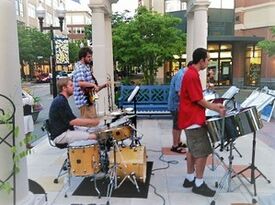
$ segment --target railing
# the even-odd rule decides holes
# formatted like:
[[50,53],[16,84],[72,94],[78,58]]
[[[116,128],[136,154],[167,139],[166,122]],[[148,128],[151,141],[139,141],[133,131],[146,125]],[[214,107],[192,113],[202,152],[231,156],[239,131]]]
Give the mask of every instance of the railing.
[[[8,129],[7,134],[3,136],[2,137],[3,133],[0,134],[0,150],[4,147],[2,146],[7,146],[11,151],[13,146],[15,146],[15,134],[16,136],[15,129],[15,115],[16,109],[14,103],[9,98],[4,95],[0,94],[0,125],[2,126],[6,126],[6,129]],[[0,179],[0,191],[3,191],[3,187],[10,184],[9,182],[12,177],[13,179],[13,185],[11,185],[10,189],[13,193],[13,204],[15,205],[16,203],[16,180],[15,175],[16,171],[15,160],[15,154],[14,151],[12,155],[13,167],[9,174],[4,179]]]
[[[136,96],[136,104],[137,114],[151,114],[149,115],[158,114],[169,114],[167,103],[168,103],[169,87],[169,85],[141,85],[139,91]],[[134,90],[135,86],[128,86],[122,85],[120,89],[119,107],[125,109],[125,108],[134,107],[134,102],[127,102],[127,100],[133,90]]]

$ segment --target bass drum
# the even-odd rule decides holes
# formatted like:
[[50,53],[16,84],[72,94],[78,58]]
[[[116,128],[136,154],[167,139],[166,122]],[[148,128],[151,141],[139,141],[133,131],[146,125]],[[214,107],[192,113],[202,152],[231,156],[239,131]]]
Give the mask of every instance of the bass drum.
[[[134,173],[138,181],[142,181],[144,184],[146,180],[147,164],[146,148],[143,146],[138,146],[136,147],[130,147],[120,148],[119,151],[116,151],[116,158],[118,166],[117,173],[119,177],[123,178],[127,175],[129,175],[132,173]],[[109,157],[110,164],[110,168],[113,166],[114,162],[114,153],[112,150]]]
[[252,133],[257,131],[263,127],[263,124],[259,114],[255,106],[251,107],[250,107],[242,109],[236,116],[236,120],[239,127],[239,129],[240,135],[244,135]]

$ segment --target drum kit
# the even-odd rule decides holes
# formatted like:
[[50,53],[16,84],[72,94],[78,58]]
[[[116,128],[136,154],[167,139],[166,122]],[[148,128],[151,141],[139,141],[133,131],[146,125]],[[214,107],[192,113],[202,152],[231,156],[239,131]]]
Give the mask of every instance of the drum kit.
[[145,183],[146,177],[147,162],[146,161],[146,148],[140,142],[143,136],[135,127],[132,122],[132,119],[136,116],[130,115],[121,115],[119,116],[115,113],[110,122],[105,121],[105,125],[88,129],[89,132],[97,133],[97,140],[76,141],[68,146],[69,184],[70,184],[70,176],[81,177],[91,177],[94,182],[94,187],[98,194],[99,199],[101,194],[97,187],[96,180],[103,178],[109,182],[107,190],[107,204],[110,204],[110,201],[113,190],[119,188],[125,180],[130,180],[136,188],[138,192],[140,191],[137,181],[141,183]]
[[[212,164],[212,172],[217,168],[214,164],[214,157],[217,157],[220,161],[227,169],[225,175],[221,178],[220,183],[216,182],[216,187],[221,190],[227,181],[227,192],[231,191],[231,182],[232,178],[237,177],[245,187],[246,189],[253,197],[252,202],[256,203],[255,197],[257,196],[255,179],[260,176],[263,176],[270,184],[270,182],[255,165],[256,132],[263,127],[259,112],[255,106],[243,108],[239,109],[234,99],[214,99],[215,102],[223,103],[227,109],[226,117],[207,116],[207,125],[210,139],[213,145]],[[241,157],[241,155],[234,145],[238,138],[251,133],[253,134],[252,159],[251,165],[237,174],[233,169],[233,159],[234,159],[232,151],[235,149],[238,153]],[[241,175],[247,179],[243,174],[243,172],[251,168],[251,179],[247,180],[254,186],[254,193],[251,192],[243,182],[239,175]],[[220,147],[220,151],[223,151],[225,147],[229,152],[228,161],[228,165],[223,161],[223,157],[220,157],[216,150],[214,150],[218,147]],[[229,109],[226,105],[225,101],[232,101]],[[259,176],[255,177],[255,171],[260,172]],[[211,203],[211,205],[215,205],[215,198]],[[218,146],[215,145],[219,142]]]

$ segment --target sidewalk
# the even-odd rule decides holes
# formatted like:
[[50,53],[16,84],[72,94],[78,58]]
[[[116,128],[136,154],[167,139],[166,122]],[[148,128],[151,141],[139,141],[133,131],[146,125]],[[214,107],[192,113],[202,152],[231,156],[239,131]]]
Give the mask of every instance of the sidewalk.
[[[60,179],[59,184],[54,184],[53,180],[56,176],[63,161],[66,157],[66,150],[61,150],[56,148],[50,147],[46,137],[39,144],[32,149],[32,153],[28,158],[29,178],[40,184],[45,190],[48,195],[48,204],[56,205],[81,204],[106,204],[106,197],[99,198],[88,196],[70,196],[74,190],[81,182],[83,178],[79,177],[72,177],[72,184],[69,190],[68,198],[64,198],[64,177]],[[213,199],[193,194],[190,189],[186,189],[182,187],[183,180],[186,174],[186,163],[184,155],[176,154],[174,155],[164,155],[164,160],[177,160],[178,164],[170,164],[169,168],[156,171],[151,177],[150,184],[156,187],[156,192],[165,199],[165,204],[160,197],[155,194],[152,186],[149,187],[148,198],[119,198],[111,197],[111,205],[151,205],[155,204],[178,205],[208,205]],[[257,133],[256,160],[257,167],[272,181],[269,185],[263,177],[259,177],[256,181],[258,196],[259,205],[275,205],[275,197],[271,198],[275,191],[275,160],[272,159],[275,154],[275,136],[272,134],[275,133],[275,121],[268,123],[264,123],[264,127]],[[147,161],[153,161],[153,169],[155,169],[168,166],[159,160],[160,152],[155,152],[161,150],[165,147],[170,147],[172,143],[171,129],[172,123],[172,119],[138,119],[138,130],[144,134],[141,144],[146,146],[148,158]],[[227,183],[224,184],[225,188],[216,194],[216,205],[231,205],[238,203],[250,204],[253,201],[251,196],[237,178],[234,178],[231,183],[233,188],[237,188],[231,192],[227,192]],[[242,158],[233,150],[234,157],[233,164],[235,170],[248,166],[251,162],[252,140],[252,134],[237,138],[235,146],[243,156]],[[210,170],[210,167],[206,168],[205,173],[205,180],[210,187],[214,188],[216,181],[220,181],[225,173],[225,169],[221,165],[214,172]],[[226,164],[228,164],[228,158],[229,152],[225,151],[221,152],[217,151],[223,157]],[[249,190],[253,191],[253,186],[245,181],[243,177],[241,177]],[[211,164],[211,160],[209,160],[209,167]],[[267,203],[269,199],[271,202]]]

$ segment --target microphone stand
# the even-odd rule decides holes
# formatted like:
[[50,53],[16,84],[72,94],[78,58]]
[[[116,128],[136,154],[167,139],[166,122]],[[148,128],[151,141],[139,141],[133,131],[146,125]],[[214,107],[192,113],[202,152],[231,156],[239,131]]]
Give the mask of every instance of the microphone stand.
[[135,130],[134,133],[134,138],[131,143],[130,147],[132,147],[138,144],[140,144],[140,143],[137,137],[137,113],[136,115],[137,111],[136,106],[137,103],[136,94],[133,99],[134,101],[134,116],[132,121],[134,125]]

